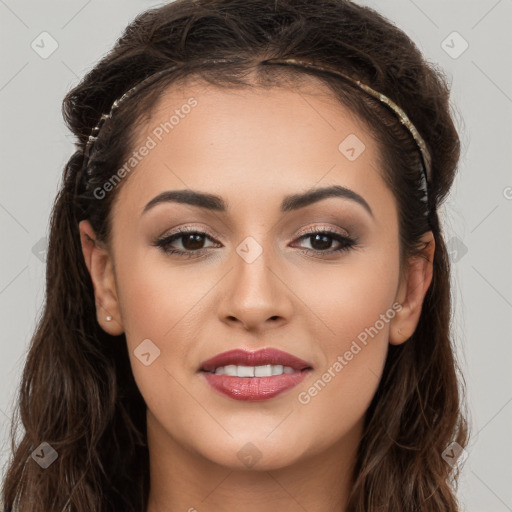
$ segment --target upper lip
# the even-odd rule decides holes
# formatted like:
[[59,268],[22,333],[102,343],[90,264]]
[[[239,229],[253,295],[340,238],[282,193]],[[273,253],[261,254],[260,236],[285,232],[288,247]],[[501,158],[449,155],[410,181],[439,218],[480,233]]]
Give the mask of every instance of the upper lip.
[[241,349],[234,349],[219,354],[201,363],[200,367],[200,371],[213,371],[220,367],[228,365],[254,366],[267,365],[281,365],[290,367],[296,370],[300,370],[313,367],[310,363],[288,353],[272,348],[265,348],[253,352]]

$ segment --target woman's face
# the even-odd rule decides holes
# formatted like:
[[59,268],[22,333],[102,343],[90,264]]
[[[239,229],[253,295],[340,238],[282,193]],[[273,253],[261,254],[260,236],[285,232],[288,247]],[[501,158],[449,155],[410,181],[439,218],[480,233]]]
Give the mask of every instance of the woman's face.
[[[98,321],[111,334],[125,333],[134,376],[148,409],[148,438],[160,450],[183,448],[196,459],[230,467],[279,468],[317,457],[355,451],[365,413],[378,387],[389,343],[400,343],[413,333],[419,312],[417,302],[405,307],[407,283],[399,281],[398,210],[393,196],[378,173],[378,148],[363,125],[316,82],[300,89],[240,90],[221,89],[196,83],[168,90],[140,129],[131,158],[119,175],[125,180],[114,203],[112,241],[108,249],[84,249],[99,302]],[[249,377],[217,375],[200,370],[208,359],[234,349],[250,352],[273,348],[303,360],[291,373]],[[278,357],[274,360],[228,360],[219,366],[228,371],[265,373],[267,364],[295,365]],[[414,280],[414,290],[425,292],[430,281]],[[82,222],[81,231],[92,233],[88,222]],[[96,194],[111,193],[112,183]]]

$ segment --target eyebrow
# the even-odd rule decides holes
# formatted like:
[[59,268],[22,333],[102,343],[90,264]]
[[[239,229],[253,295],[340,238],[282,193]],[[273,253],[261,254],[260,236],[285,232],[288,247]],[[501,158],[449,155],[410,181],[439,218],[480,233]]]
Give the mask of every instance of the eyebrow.
[[[281,204],[281,212],[285,213],[303,208],[326,198],[337,197],[350,200],[355,202],[362,206],[373,218],[374,216],[371,207],[363,197],[352,190],[338,185],[328,187],[317,188],[307,192],[290,195],[285,197]],[[226,212],[228,208],[226,202],[219,196],[187,189],[187,190],[164,191],[155,197],[147,203],[143,210],[142,215],[158,204],[172,202],[191,205],[209,210],[221,212]]]

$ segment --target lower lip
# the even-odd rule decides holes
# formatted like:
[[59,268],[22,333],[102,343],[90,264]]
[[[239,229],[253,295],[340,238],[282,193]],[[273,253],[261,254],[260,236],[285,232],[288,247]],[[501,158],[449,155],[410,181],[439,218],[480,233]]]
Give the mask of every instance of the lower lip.
[[217,391],[227,396],[236,400],[249,401],[260,401],[272,398],[294,387],[304,380],[306,376],[310,373],[311,369],[306,369],[290,374],[284,374],[268,377],[237,377],[220,374],[216,374],[209,372],[202,372],[209,385]]

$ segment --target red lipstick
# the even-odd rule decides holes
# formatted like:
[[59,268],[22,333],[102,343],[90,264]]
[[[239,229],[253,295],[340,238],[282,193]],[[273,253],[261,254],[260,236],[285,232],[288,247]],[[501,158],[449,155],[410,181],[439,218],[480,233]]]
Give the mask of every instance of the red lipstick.
[[267,348],[254,352],[237,349],[228,351],[217,355],[201,364],[199,370],[212,388],[221,393],[233,399],[248,401],[260,401],[274,397],[298,385],[312,370],[312,365],[308,362],[292,355],[276,349]]

